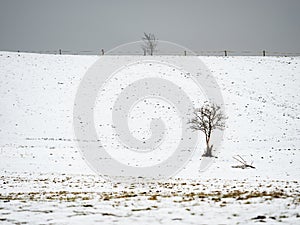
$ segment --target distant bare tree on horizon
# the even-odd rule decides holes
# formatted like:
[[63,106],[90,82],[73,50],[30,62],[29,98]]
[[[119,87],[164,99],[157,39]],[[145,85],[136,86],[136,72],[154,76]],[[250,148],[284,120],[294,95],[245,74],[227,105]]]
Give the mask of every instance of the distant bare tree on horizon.
[[210,140],[212,131],[216,129],[223,130],[225,127],[225,122],[226,118],[221,110],[221,107],[215,104],[212,104],[208,103],[199,108],[195,109],[194,114],[194,118],[192,118],[188,123],[192,124],[190,128],[196,131],[201,131],[205,134],[206,142],[206,150],[203,156],[210,157],[214,156],[212,154],[213,145],[210,145]]
[[144,45],[143,43],[142,48],[144,52],[145,55],[147,53],[152,56],[156,47],[157,47],[157,40],[154,34],[150,33],[148,35],[145,31],[144,33],[144,37],[143,35],[142,40],[144,41]]

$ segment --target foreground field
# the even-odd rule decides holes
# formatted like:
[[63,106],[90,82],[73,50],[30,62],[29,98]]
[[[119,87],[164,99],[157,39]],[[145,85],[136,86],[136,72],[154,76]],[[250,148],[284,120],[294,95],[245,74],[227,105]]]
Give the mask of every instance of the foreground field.
[[142,182],[127,184],[107,182],[96,176],[89,175],[27,174],[7,174],[1,178],[0,207],[0,220],[2,224],[92,224],[96,223],[111,224],[195,224],[250,224],[267,222],[271,224],[297,224],[300,220],[299,207],[300,202],[299,183],[295,181],[263,180],[240,180],[212,179],[195,181],[191,180],[173,179],[165,181]]

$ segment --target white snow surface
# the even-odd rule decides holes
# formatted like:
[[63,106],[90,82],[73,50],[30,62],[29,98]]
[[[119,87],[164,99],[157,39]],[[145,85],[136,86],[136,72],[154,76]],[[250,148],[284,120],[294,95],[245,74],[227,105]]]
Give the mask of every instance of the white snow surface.
[[[76,144],[73,128],[73,106],[78,85],[89,67],[100,57],[96,56],[51,55],[23,53],[0,52],[0,179],[0,221],[4,224],[13,224],[25,222],[31,224],[90,224],[94,223],[115,224],[250,224],[257,222],[299,224],[300,134],[300,57],[255,57],[251,56],[217,57],[199,57],[213,74],[219,86],[224,99],[227,119],[223,142],[218,156],[213,164],[205,171],[199,171],[199,165],[204,146],[203,138],[191,160],[181,172],[168,180],[132,185],[111,183],[98,176],[87,166]],[[235,190],[242,191],[264,191],[268,193],[279,191],[285,194],[277,198],[268,199],[266,195],[255,198],[239,200],[233,198],[217,201],[215,196],[201,198],[188,195],[192,193],[228,193]],[[256,169],[239,169],[231,167],[239,164],[232,157],[239,154],[249,162],[253,162]],[[134,130],[135,126],[142,129],[143,120],[139,119],[137,123],[131,117],[130,126]],[[191,91],[195,100],[200,93]],[[154,60],[160,60],[162,56],[154,56]],[[149,135],[146,128],[141,135]],[[107,192],[110,200],[104,200]],[[266,217],[255,219],[259,214]],[[106,56],[122,58],[126,56]],[[177,143],[175,137],[172,144]],[[157,198],[151,199],[157,193]],[[173,119],[174,124],[179,120]],[[179,76],[177,82],[181,82]],[[161,158],[165,157],[162,152]]]

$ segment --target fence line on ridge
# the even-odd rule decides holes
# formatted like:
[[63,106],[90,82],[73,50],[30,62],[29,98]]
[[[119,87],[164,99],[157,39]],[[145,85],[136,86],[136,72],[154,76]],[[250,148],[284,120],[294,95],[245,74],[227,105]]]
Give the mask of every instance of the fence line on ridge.
[[[259,51],[250,51],[246,50],[242,51],[228,50],[211,50],[195,51],[191,52],[182,50],[182,52],[177,51],[175,52],[169,51],[163,52],[157,51],[155,55],[178,55],[187,56],[195,54],[199,56],[292,56],[300,56],[300,53],[290,52],[283,52],[263,50]],[[44,50],[38,51],[32,50],[34,51],[27,50],[11,51],[14,52],[32,53],[47,54],[70,55],[105,55],[106,53],[104,49],[100,49],[99,51],[91,50],[82,50],[76,51],[68,50],[59,49],[55,50]],[[144,55],[142,49],[139,51],[115,51],[112,53],[108,53],[108,55]],[[10,51],[8,50],[1,50],[4,51]]]

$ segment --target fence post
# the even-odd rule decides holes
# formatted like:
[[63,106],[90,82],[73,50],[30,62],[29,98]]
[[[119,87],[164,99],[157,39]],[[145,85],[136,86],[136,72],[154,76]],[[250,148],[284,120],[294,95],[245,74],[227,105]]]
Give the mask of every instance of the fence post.
[[227,50],[225,50],[224,53],[225,56],[227,56]]
[[267,51],[263,50],[263,56],[266,56],[266,52]]
[[59,50],[59,54],[61,55],[62,54],[62,50],[60,48]]

